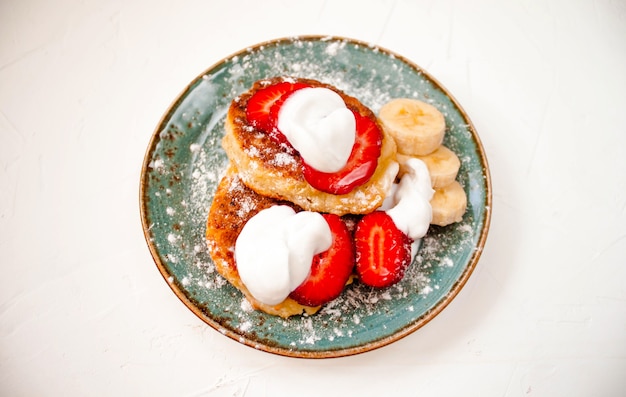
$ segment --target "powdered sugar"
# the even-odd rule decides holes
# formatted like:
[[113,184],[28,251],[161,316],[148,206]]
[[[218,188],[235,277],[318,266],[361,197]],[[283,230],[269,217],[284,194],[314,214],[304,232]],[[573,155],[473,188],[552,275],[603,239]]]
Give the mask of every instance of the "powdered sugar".
[[296,160],[293,155],[292,155],[288,153],[277,153],[274,157],[270,162],[272,164],[278,166],[283,166],[292,165],[296,163]]

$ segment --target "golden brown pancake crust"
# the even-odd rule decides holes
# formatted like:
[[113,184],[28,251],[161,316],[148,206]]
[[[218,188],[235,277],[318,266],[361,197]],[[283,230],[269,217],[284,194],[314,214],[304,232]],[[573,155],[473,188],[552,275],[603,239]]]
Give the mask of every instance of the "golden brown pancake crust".
[[281,77],[256,82],[251,89],[232,101],[226,120],[226,133],[222,144],[229,158],[239,171],[241,179],[245,184],[260,194],[294,203],[306,210],[332,213],[340,215],[368,213],[379,207],[387,194],[395,178],[397,169],[395,141],[385,133],[373,112],[354,98],[331,86],[314,80],[304,79],[287,79],[291,81],[303,82],[313,87],[325,87],[338,93],[344,100],[348,108],[372,120],[378,125],[383,137],[383,142],[377,168],[368,182],[343,195],[335,195],[317,190],[310,185],[304,178],[302,170],[302,161],[297,152],[277,143],[267,134],[256,129],[247,122],[246,109],[250,97],[258,90],[286,79]]
[[209,214],[206,230],[206,238],[209,251],[219,273],[243,293],[255,309],[283,317],[287,317],[304,313],[314,314],[320,307],[310,307],[301,305],[289,298],[277,305],[273,306],[264,304],[258,301],[251,295],[242,282],[238,274],[234,256],[234,249],[237,238],[246,222],[261,210],[276,205],[289,205],[297,211],[301,209],[290,203],[276,200],[256,193],[244,185],[238,176],[237,170],[231,165],[219,184]]

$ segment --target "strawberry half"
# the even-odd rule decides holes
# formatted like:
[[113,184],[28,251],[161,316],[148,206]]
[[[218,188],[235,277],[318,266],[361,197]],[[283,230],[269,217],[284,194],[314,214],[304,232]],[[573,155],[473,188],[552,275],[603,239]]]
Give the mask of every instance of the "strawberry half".
[[307,87],[305,83],[295,83],[283,81],[258,90],[252,95],[248,101],[246,109],[246,115],[249,123],[254,127],[268,134],[280,143],[286,142],[286,138],[276,131],[276,119],[270,117],[270,113],[273,106],[276,102],[280,100],[283,95],[288,94],[296,90]]
[[352,272],[354,265],[354,250],[353,241],[345,223],[339,216],[331,214],[322,214],[329,226],[333,237],[332,245],[328,250],[317,255],[313,259],[310,273],[306,280],[291,293],[290,297],[299,303],[308,306],[318,306],[333,300],[341,294]]
[[280,110],[286,100],[293,94],[300,89],[308,86],[302,83],[296,83],[291,91],[284,93],[281,97],[277,99],[271,107],[269,113],[268,118],[268,122],[271,129],[268,133],[272,139],[276,142],[289,148],[295,151],[295,150],[287,138],[278,128],[278,119]]
[[303,173],[305,178],[310,185],[319,190],[329,193],[337,195],[345,194],[350,192],[355,188],[367,182],[371,177],[376,169],[381,151],[382,141],[382,134],[377,124],[369,118],[361,115],[357,112],[353,111],[356,121],[356,139],[351,154],[345,167],[339,171],[334,173],[326,173],[318,171],[307,164],[303,162]]
[[376,211],[364,216],[357,225],[355,232],[356,270],[361,281],[368,286],[383,288],[395,284],[403,278],[405,271],[411,260],[411,239],[397,228],[391,217],[384,211]]

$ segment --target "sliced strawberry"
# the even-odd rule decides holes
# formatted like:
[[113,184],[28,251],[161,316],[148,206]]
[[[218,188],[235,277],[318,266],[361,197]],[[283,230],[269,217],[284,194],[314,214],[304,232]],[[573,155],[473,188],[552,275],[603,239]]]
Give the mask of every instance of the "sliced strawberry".
[[411,259],[411,239],[397,228],[391,217],[384,211],[376,211],[364,216],[357,225],[355,232],[356,269],[360,279],[366,285],[382,288],[395,284],[402,279]]
[[258,90],[252,95],[248,101],[246,109],[246,115],[250,124],[256,128],[265,132],[270,133],[275,129],[274,120],[270,120],[270,111],[275,102],[279,100],[283,95],[308,86],[303,83],[295,83],[283,81]]
[[270,109],[268,117],[268,125],[271,130],[267,132],[273,140],[278,143],[285,145],[293,150],[295,150],[287,138],[278,128],[278,118],[280,110],[286,100],[293,94],[300,89],[308,86],[303,83],[295,83],[291,91],[287,92],[274,102]]
[[344,222],[339,216],[331,214],[322,214],[330,227],[333,238],[332,245],[328,250],[317,255],[313,259],[310,274],[306,280],[291,293],[290,297],[299,303],[308,306],[318,306],[333,300],[341,294],[353,270],[354,264],[354,248],[352,238]]
[[381,151],[382,139],[382,134],[377,124],[369,118],[361,115],[357,112],[353,111],[356,121],[356,139],[351,154],[345,167],[339,171],[334,173],[326,173],[318,171],[307,164],[303,162],[303,169],[304,177],[310,185],[319,190],[329,193],[337,195],[345,194],[350,192],[355,188],[367,182],[371,177],[376,169]]

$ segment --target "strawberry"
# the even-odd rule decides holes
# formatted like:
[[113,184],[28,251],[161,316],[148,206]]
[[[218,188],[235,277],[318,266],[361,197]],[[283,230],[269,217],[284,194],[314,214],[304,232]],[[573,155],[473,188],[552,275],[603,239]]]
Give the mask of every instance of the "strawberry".
[[383,288],[392,285],[401,280],[411,260],[411,239],[397,228],[393,220],[386,212],[376,211],[364,216],[357,225],[355,230],[356,270],[361,281],[368,286]]
[[279,143],[286,142],[286,138],[276,131],[276,119],[270,117],[270,112],[274,104],[281,99],[283,95],[288,94],[297,90],[308,86],[303,83],[295,83],[283,81],[258,90],[249,98],[246,109],[246,115],[249,123],[254,127],[268,134]]
[[306,280],[291,293],[290,297],[299,303],[308,306],[319,306],[332,300],[340,295],[352,273],[354,265],[354,248],[352,238],[344,222],[339,216],[332,214],[322,214],[329,226],[333,237],[333,242],[329,249],[315,256],[312,263],[310,273]]
[[278,118],[280,110],[286,100],[294,93],[299,89],[307,87],[304,83],[296,83],[291,91],[287,92],[275,101],[271,107],[268,116],[268,122],[271,129],[268,133],[273,140],[278,143],[285,146],[291,150],[295,150],[287,138],[278,128]]
[[319,190],[329,193],[339,195],[349,193],[355,188],[363,184],[369,180],[375,171],[378,163],[378,158],[381,152],[382,138],[382,134],[378,125],[374,121],[367,117],[361,115],[357,112],[353,111],[356,121],[356,139],[351,154],[345,167],[339,171],[334,173],[326,173],[318,171],[307,164],[303,162],[303,173],[305,178],[310,185]]

